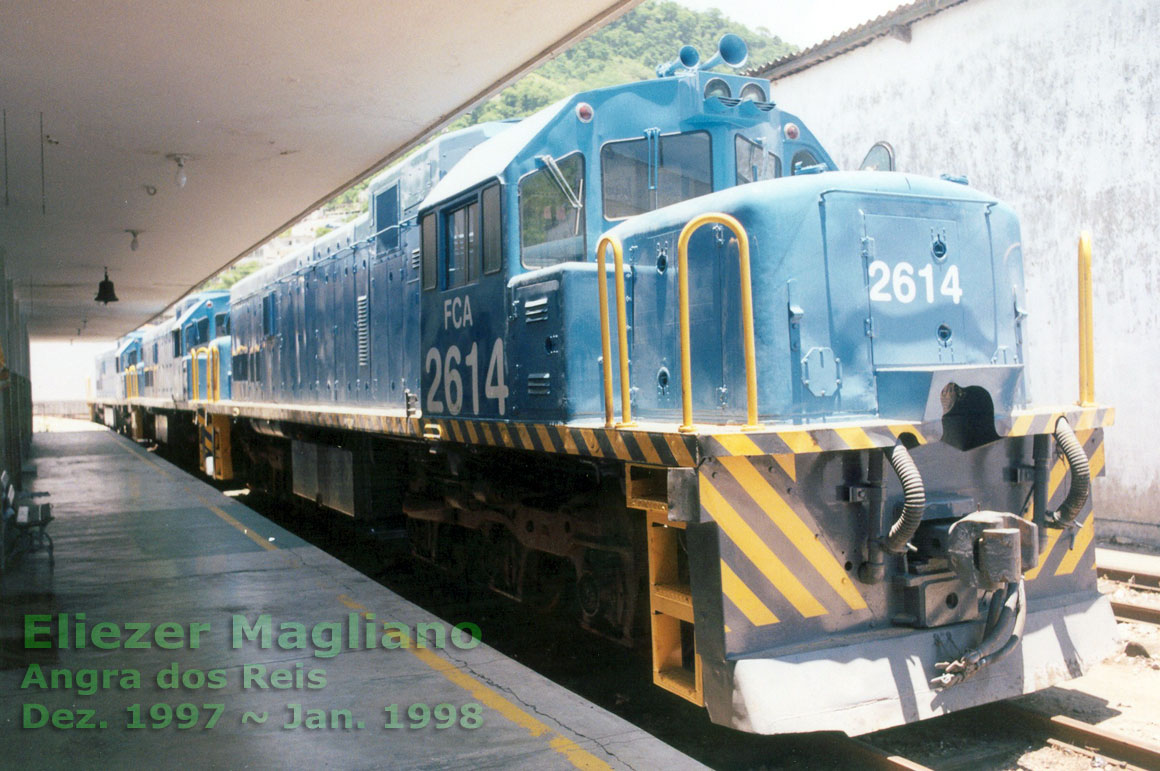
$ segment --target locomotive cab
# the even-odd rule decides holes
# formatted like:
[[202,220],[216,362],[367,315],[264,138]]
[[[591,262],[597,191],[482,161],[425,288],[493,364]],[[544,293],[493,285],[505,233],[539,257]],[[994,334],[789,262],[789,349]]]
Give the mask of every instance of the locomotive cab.
[[[594,418],[601,413],[598,336],[593,315],[598,300],[594,245],[608,229],[657,210],[743,184],[837,169],[834,163],[806,127],[770,102],[768,81],[694,69],[656,80],[583,92],[551,106],[474,148],[433,188],[419,208],[423,280],[421,304],[422,372],[421,407],[424,414],[491,419],[521,417],[559,421]],[[634,298],[652,278],[642,271],[632,276]],[[666,272],[668,252],[657,260],[658,275]]]

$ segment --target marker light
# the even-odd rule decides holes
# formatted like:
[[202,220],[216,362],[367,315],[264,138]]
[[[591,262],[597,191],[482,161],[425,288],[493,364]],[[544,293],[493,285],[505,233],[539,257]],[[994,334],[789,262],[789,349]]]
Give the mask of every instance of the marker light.
[[784,125],[784,134],[787,140],[796,140],[800,135],[800,131],[795,123],[790,122]]
[[593,119],[594,113],[593,108],[587,102],[581,102],[576,105],[575,111],[577,118],[584,123],[589,123]]

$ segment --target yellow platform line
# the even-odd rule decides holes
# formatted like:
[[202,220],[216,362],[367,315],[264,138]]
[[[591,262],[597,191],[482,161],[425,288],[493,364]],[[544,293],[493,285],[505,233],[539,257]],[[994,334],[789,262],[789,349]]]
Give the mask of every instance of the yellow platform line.
[[177,476],[167,468],[147,455],[141,455],[122,445],[119,440],[116,445],[134,458],[148,463],[175,480],[192,493],[213,513],[225,522],[233,527],[262,548],[269,551],[275,551],[279,549],[275,544],[227,513],[197,491],[190,488],[185,481]]
[[[534,738],[549,735],[549,747],[566,758],[571,765],[584,771],[610,769],[609,765],[585,750],[572,740],[531,715],[477,679],[458,669],[456,665],[442,658],[429,649],[412,646],[409,642],[403,648],[419,659],[430,668],[468,692],[477,701],[494,710],[511,722],[523,728]],[[210,508],[221,518],[240,530],[264,548],[273,551],[279,548],[266,540],[211,503]],[[146,461],[171,477],[176,476],[163,466],[147,456],[141,456],[117,442],[117,446],[135,458]],[[347,608],[365,612],[368,608],[342,593],[335,598]],[[195,492],[198,497],[205,501],[204,497]]]
[[746,617],[755,626],[763,626],[779,622],[777,617],[732,570],[724,560],[720,562],[722,581],[722,588],[725,595]]
[[834,556],[792,508],[745,457],[719,458],[720,463],[739,483],[791,543],[806,559],[833,590],[844,600],[851,610],[862,610],[867,608],[866,603]]
[[[447,680],[469,693],[474,700],[490,708],[512,723],[524,729],[533,738],[547,737],[549,748],[563,756],[573,767],[587,771],[611,769],[611,766],[582,748],[575,741],[555,730],[514,703],[475,677],[459,669],[457,665],[443,658],[430,649],[413,646],[408,636],[400,632],[402,648]],[[367,612],[368,608],[345,595],[339,595],[336,599],[345,606],[353,610]]]
[[806,588],[792,572],[768,547],[720,493],[713,486],[703,473],[700,477],[702,503],[727,537],[731,539],[767,579],[806,618],[828,614],[827,610]]

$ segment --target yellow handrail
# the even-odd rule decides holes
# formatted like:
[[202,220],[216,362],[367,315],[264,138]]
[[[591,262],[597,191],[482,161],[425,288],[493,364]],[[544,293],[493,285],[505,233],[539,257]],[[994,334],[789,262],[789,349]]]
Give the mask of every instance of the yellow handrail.
[[739,252],[743,335],[746,375],[747,399],[747,421],[742,430],[759,430],[758,417],[754,329],[749,248],[747,234],[740,222],[730,215],[722,213],[704,213],[691,219],[683,229],[678,239],[678,276],[682,402],[682,424],[678,431],[691,434],[696,428],[692,421],[692,381],[688,276],[688,245],[692,235],[697,229],[706,224],[719,224],[729,228],[737,239]]
[[[211,346],[209,359],[212,360],[212,377],[209,369],[210,365],[207,361],[207,378],[212,384],[212,401],[216,402],[220,400],[220,352],[216,346]],[[207,398],[209,397],[209,393],[207,393]]]
[[1082,231],[1079,239],[1078,252],[1078,304],[1079,326],[1079,362],[1080,406],[1090,406],[1095,404],[1094,393],[1093,329],[1092,312],[1092,291],[1091,234],[1087,231]]
[[616,427],[629,427],[636,424],[632,421],[627,329],[626,294],[623,271],[623,251],[621,243],[616,237],[604,235],[597,244],[598,290],[602,349],[605,420],[606,427],[613,427],[613,392],[611,364],[609,317],[606,265],[605,255],[607,246],[611,245],[614,257],[615,284],[617,311],[619,368],[621,384],[621,421]]
[[137,396],[136,381],[136,365],[130,365],[125,372],[125,382],[126,398],[133,398]]
[[207,389],[206,400],[209,400],[210,392],[210,384],[211,374],[208,369],[210,352],[210,348],[206,347],[202,347],[191,350],[191,383],[192,389],[191,400],[200,400],[200,379],[198,369],[202,353],[205,353],[207,358]]

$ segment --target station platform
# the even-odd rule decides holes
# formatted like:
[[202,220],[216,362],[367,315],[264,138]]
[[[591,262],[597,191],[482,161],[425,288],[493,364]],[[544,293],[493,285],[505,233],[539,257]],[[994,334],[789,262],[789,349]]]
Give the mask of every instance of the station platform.
[[696,762],[632,725],[470,638],[469,618],[440,620],[138,445],[103,430],[34,435],[35,476],[27,487],[50,493],[54,513],[55,567],[44,553],[30,554],[0,579],[0,743],[3,765],[24,768],[98,765],[102,767],[283,768],[703,768]]

